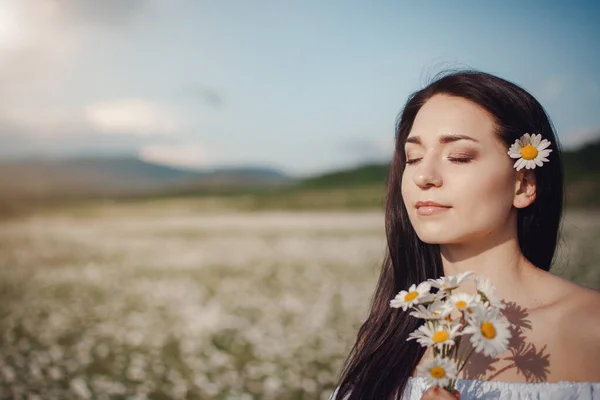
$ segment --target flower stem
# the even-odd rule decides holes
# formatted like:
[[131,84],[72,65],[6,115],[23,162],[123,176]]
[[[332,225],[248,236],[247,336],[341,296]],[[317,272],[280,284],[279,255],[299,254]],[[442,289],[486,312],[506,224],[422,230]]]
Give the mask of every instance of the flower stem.
[[457,374],[460,373],[465,366],[467,361],[473,353],[475,349],[474,347],[473,347],[467,356],[463,361],[462,365],[458,370]]
[[453,357],[452,358],[456,361],[458,361],[458,355],[460,347],[460,344],[462,337],[459,336],[456,340],[456,343],[454,347]]

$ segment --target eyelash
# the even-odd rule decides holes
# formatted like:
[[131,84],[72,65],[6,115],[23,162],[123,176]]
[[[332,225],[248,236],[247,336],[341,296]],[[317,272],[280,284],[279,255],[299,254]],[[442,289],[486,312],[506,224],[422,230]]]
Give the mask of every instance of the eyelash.
[[[455,158],[450,157],[448,158],[451,162],[455,163],[460,164],[471,162],[472,158]],[[406,164],[413,164],[420,160],[421,159],[413,159],[412,160],[408,160],[407,159]]]

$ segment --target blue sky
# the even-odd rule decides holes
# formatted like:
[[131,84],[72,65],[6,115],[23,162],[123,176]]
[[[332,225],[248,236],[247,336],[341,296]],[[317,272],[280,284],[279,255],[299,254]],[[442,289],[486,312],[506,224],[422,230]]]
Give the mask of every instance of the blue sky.
[[0,0],[0,158],[31,156],[58,157],[80,155],[135,155],[150,161],[192,168],[246,164],[271,166],[301,176],[390,158],[396,118],[409,94],[425,85],[430,77],[445,68],[470,67],[497,74],[528,89],[546,108],[565,147],[575,147],[600,134],[600,7],[597,2],[506,1],[502,2],[460,1],[429,1],[419,5],[409,2],[306,1],[92,0],[48,0],[43,8],[38,0]]

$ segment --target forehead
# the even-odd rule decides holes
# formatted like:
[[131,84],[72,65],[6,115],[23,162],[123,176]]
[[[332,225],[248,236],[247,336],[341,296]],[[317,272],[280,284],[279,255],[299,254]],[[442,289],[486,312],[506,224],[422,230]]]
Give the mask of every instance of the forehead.
[[477,104],[463,98],[444,95],[435,95],[426,102],[421,108],[417,114],[410,133],[408,137],[419,136],[424,144],[428,142],[432,144],[436,141],[439,136],[446,135],[468,135],[483,144],[485,143],[498,142],[495,134],[493,117],[485,110]]

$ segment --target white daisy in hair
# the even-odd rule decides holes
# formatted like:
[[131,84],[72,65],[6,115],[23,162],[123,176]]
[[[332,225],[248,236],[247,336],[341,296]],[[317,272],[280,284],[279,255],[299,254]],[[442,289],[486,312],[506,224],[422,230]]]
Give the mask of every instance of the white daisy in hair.
[[490,308],[476,307],[467,327],[463,330],[462,334],[472,334],[470,341],[475,351],[486,356],[493,357],[497,356],[503,353],[507,350],[511,334],[509,329],[510,325],[506,319],[501,317],[501,311],[497,308]]
[[552,143],[546,139],[542,139],[540,134],[532,134],[526,133],[518,139],[511,145],[508,154],[511,158],[518,158],[518,159],[513,166],[518,171],[523,168],[532,169],[543,166],[543,162],[549,162],[547,158],[552,151],[551,149],[547,149]]
[[477,293],[481,295],[483,303],[487,302],[490,305],[501,309],[505,309],[505,305],[501,300],[495,293],[495,288],[487,278],[475,277],[475,282]]
[[414,317],[423,319],[428,320],[439,320],[447,316],[450,312],[443,301],[439,299],[435,299],[432,303],[426,306],[424,305],[417,305],[413,307],[415,309],[409,315]]
[[390,302],[390,307],[395,308],[401,308],[405,311],[410,307],[414,305],[423,303],[432,302],[434,298],[434,295],[430,293],[431,286],[428,282],[423,282],[416,286],[416,284],[412,284],[408,290],[409,291],[404,290],[400,291]]
[[408,340],[416,339],[418,343],[425,347],[433,346],[441,349],[443,345],[448,345],[452,346],[455,345],[455,338],[461,334],[457,331],[461,328],[461,324],[455,324],[443,323],[435,321],[431,321],[421,326],[416,330],[409,334]]
[[457,275],[441,277],[437,279],[431,279],[427,280],[431,283],[431,286],[436,288],[442,291],[449,291],[453,290],[457,288],[465,281],[475,275],[473,271],[468,271]]
[[437,356],[432,359],[428,359],[418,366],[416,372],[418,376],[425,378],[427,384],[432,386],[445,387],[453,380],[457,378],[457,366],[449,359]]

